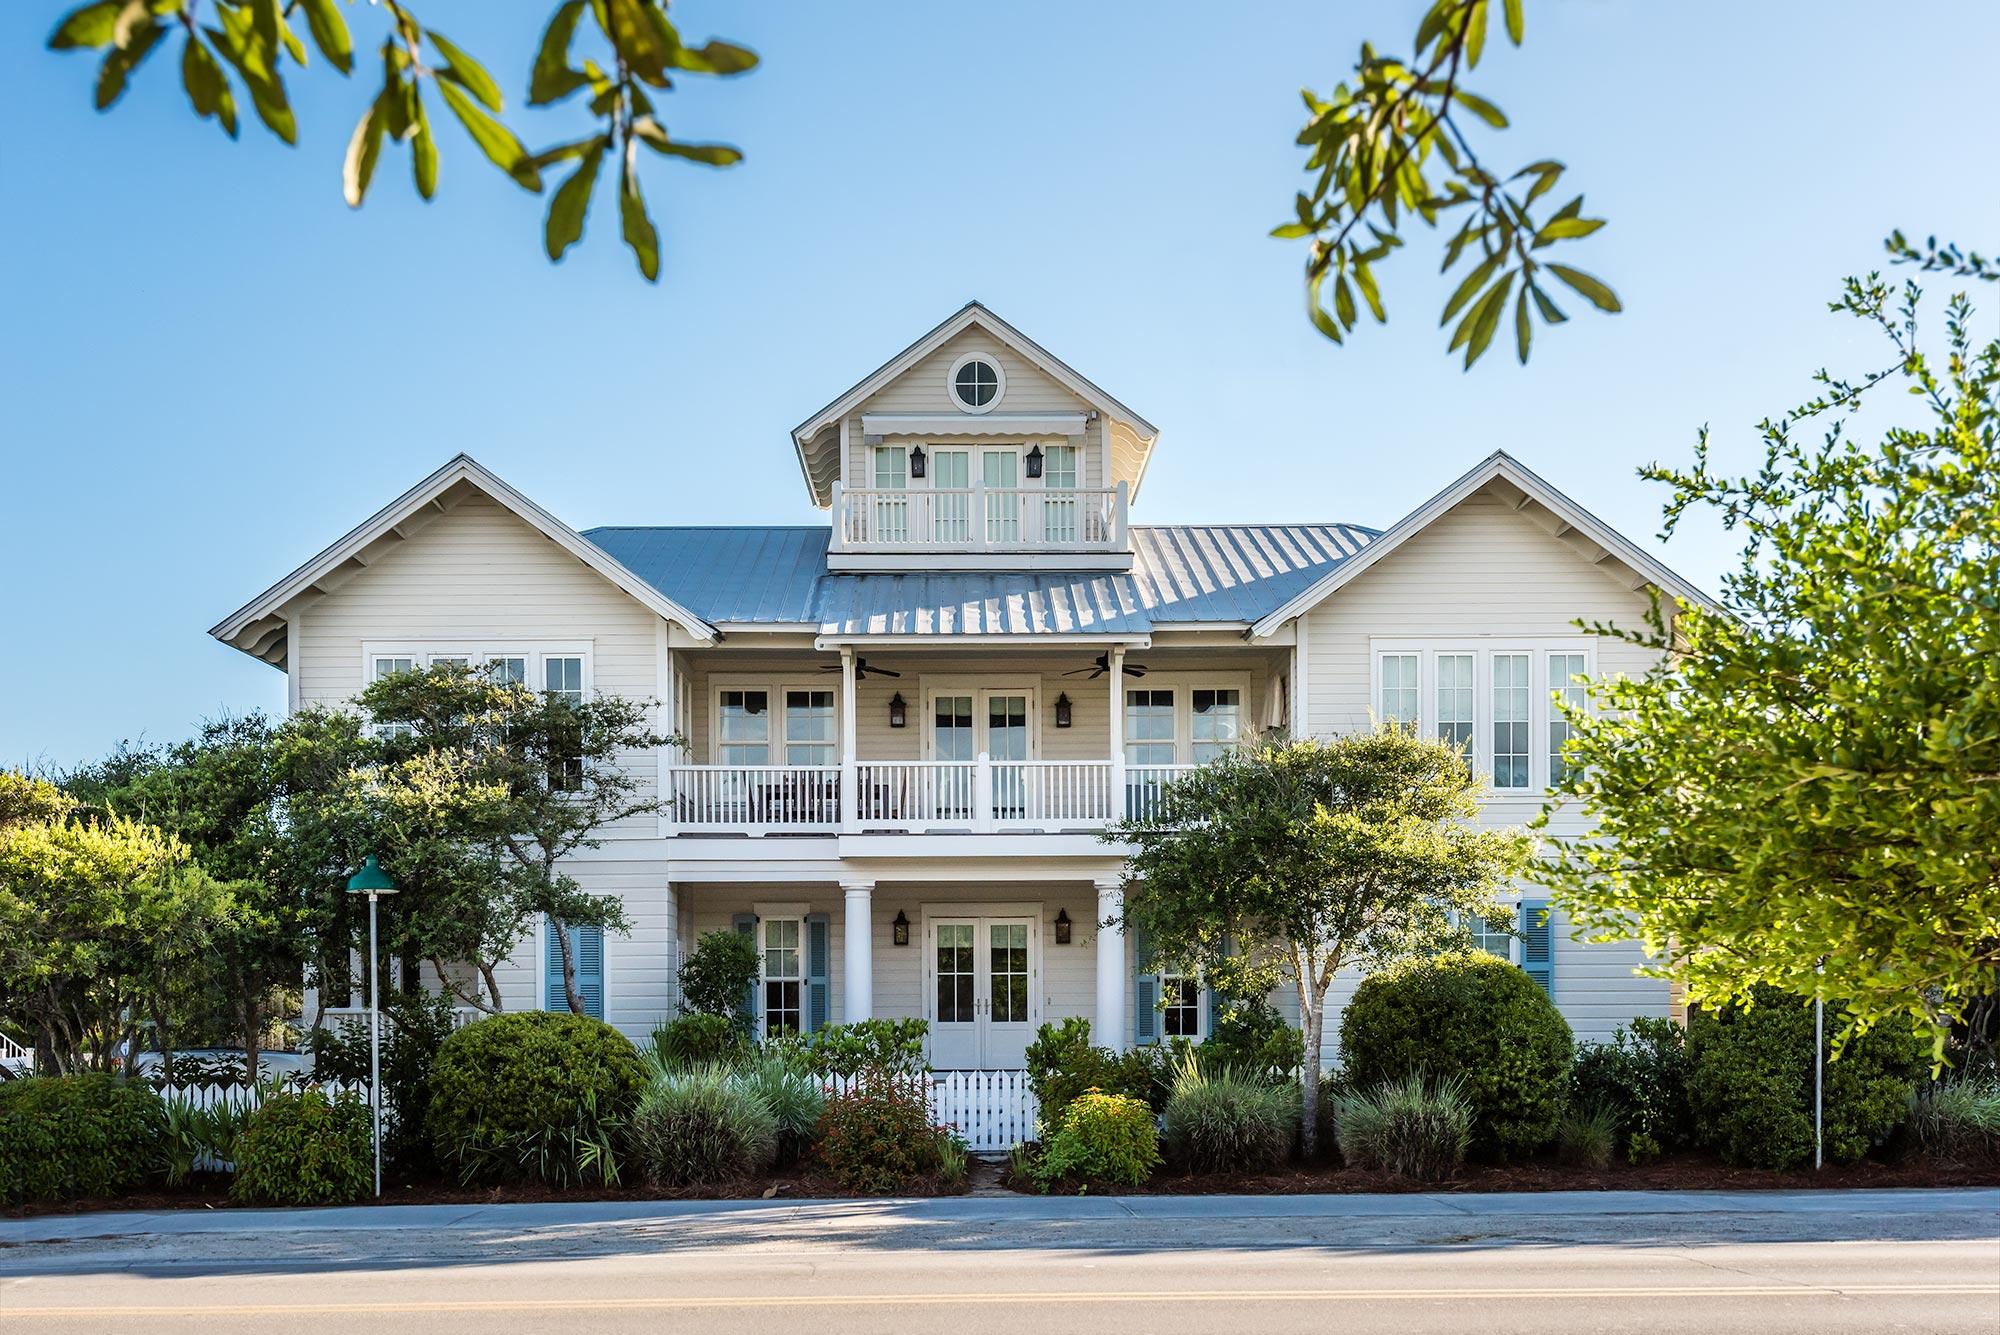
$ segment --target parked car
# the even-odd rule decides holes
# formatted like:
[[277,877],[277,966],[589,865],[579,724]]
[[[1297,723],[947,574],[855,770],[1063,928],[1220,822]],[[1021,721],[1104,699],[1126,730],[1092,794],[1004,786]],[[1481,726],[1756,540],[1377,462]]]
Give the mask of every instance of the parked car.
[[[240,1079],[248,1055],[243,1049],[202,1048],[198,1049],[176,1049],[174,1055],[176,1083],[218,1083]],[[305,1053],[282,1051],[260,1051],[257,1059],[260,1078],[267,1079],[310,1074],[310,1059]],[[131,1064],[131,1074],[144,1075],[158,1073],[164,1056],[159,1051],[143,1051],[134,1057]]]

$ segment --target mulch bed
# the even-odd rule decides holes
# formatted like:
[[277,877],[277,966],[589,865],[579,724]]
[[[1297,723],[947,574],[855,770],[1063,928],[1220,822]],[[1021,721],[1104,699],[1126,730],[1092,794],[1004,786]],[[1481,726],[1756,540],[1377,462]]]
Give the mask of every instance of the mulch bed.
[[[1539,1159],[1508,1165],[1470,1165],[1457,1177],[1441,1183],[1419,1183],[1396,1175],[1341,1168],[1294,1168],[1266,1174],[1193,1174],[1162,1172],[1144,1186],[1091,1194],[1170,1195],[1246,1194],[1253,1195],[1596,1190],[1733,1191],[1833,1188],[1923,1188],[2000,1186],[2000,1165],[1947,1170],[1918,1161],[1873,1161],[1784,1172],[1730,1167],[1707,1155],[1681,1155],[1636,1167],[1617,1165],[1598,1171]],[[545,1202],[838,1198],[846,1194],[820,1169],[809,1167],[737,1182],[676,1190],[641,1186],[564,1190],[529,1185],[463,1187],[438,1180],[386,1183],[380,1204],[493,1204]],[[202,1174],[181,1187],[112,1198],[42,1203],[0,1209],[0,1219],[113,1211],[147,1212],[246,1208],[229,1197],[229,1176]],[[938,1196],[962,1194],[963,1188],[930,1185],[901,1195]],[[1006,1184],[1033,1195],[1033,1184]]]

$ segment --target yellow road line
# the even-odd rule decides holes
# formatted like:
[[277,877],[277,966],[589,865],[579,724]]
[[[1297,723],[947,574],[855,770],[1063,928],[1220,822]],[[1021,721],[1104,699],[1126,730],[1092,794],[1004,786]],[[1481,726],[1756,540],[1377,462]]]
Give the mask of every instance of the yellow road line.
[[183,1316],[192,1317],[369,1314],[560,1312],[640,1310],[995,1306],[1070,1303],[1122,1304],[1167,1303],[1375,1302],[1683,1298],[1917,1296],[2000,1296],[2000,1284],[1905,1284],[1859,1285],[1774,1284],[1770,1285],[1454,1289],[1321,1289],[1177,1291],[1041,1291],[860,1295],[734,1296],[481,1300],[223,1305],[37,1306],[0,1308],[0,1320],[82,1317]]

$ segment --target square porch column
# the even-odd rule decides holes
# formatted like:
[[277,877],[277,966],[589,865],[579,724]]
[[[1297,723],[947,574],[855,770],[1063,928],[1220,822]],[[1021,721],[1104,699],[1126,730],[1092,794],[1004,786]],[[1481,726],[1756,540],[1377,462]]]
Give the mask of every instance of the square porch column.
[[872,881],[844,881],[842,885],[844,894],[843,963],[844,997],[842,1014],[843,1022],[850,1023],[873,1018],[872,928]]
[[1127,967],[1124,930],[1119,922],[1123,907],[1122,881],[1117,878],[1095,880],[1098,902],[1096,944],[1096,1037],[1098,1045],[1122,1052],[1130,1046],[1126,1010]]

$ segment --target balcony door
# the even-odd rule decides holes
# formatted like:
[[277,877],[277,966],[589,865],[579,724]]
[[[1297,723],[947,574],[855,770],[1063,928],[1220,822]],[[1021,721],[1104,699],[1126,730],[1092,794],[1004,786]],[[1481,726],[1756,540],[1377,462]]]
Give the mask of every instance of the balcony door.
[[[948,689],[931,692],[929,745],[932,760],[972,761],[983,752],[994,762],[993,803],[999,815],[1019,814],[1023,789],[1021,766],[1017,762],[1026,760],[1032,743],[1028,721],[1034,711],[1034,694],[1023,689],[967,690]],[[938,777],[940,804],[949,819],[969,819],[972,815],[973,774],[970,766],[955,766]]]
[[929,918],[926,928],[926,1018],[930,1026],[931,1062],[938,1069],[1021,1069],[1039,1017],[1035,981],[1039,968],[1037,920],[1031,916],[974,916]]

